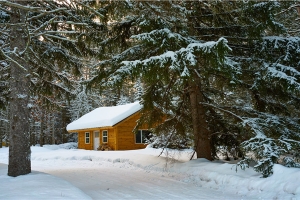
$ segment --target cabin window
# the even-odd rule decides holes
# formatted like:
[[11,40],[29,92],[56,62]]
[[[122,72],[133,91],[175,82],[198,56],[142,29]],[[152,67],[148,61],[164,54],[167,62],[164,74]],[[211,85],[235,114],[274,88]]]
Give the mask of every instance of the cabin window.
[[94,132],[95,136],[93,137],[98,138],[99,138],[99,132],[98,131],[96,132],[97,131]]
[[146,140],[151,138],[150,137],[151,132],[147,130],[138,130],[138,131],[135,136],[135,143],[139,144],[143,144],[146,143]]
[[88,144],[90,143],[90,133],[89,132],[85,132],[85,143]]
[[102,131],[102,141],[103,143],[107,143],[108,141],[108,132],[109,131],[106,130]]

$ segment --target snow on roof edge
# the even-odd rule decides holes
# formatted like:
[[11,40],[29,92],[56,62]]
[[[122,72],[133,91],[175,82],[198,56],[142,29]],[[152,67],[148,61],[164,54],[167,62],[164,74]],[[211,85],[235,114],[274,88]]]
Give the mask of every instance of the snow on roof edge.
[[114,126],[127,118],[141,110],[142,106],[138,103],[140,102],[135,102],[129,104],[117,106],[107,107],[101,107],[97,108],[90,112],[84,115],[83,116],[67,125],[66,129],[70,132],[85,129],[95,128],[110,127]]
[[125,118],[114,124],[111,126],[115,126],[123,121],[127,119],[135,114],[141,110],[139,110],[135,112]]

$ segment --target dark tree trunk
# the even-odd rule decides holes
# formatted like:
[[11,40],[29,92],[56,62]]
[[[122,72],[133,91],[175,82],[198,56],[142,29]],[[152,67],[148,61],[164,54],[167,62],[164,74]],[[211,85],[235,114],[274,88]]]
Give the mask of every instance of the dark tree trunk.
[[[30,149],[29,126],[29,110],[28,106],[29,98],[29,90],[30,82],[28,74],[28,65],[24,60],[13,54],[12,53],[11,58],[19,64],[12,62],[10,64],[11,71],[10,86],[11,91],[10,96],[10,124],[11,124],[9,140],[9,156],[8,175],[15,177],[21,175],[27,174],[31,172],[31,153]],[[26,12],[12,8],[13,13],[11,16],[11,23],[16,25],[11,26],[10,38],[10,45],[12,52],[14,49],[17,55],[24,50],[26,46],[27,38],[25,34],[24,27],[17,25],[23,23],[26,16]],[[25,5],[28,3],[24,1],[21,1],[17,3]]]
[[67,121],[66,110],[65,108],[62,108],[61,115],[62,119],[61,117],[62,121],[62,126],[63,128],[59,130],[61,130],[61,143],[65,143],[64,138],[66,137],[64,137],[66,130],[64,127],[68,126],[67,125]]
[[4,124],[2,120],[0,120],[0,148],[2,148],[2,144],[5,133],[4,128]]
[[42,113],[40,123],[40,139],[39,137],[40,140],[39,141],[40,147],[43,147],[44,143],[44,136],[45,138],[44,131],[44,111],[42,111]]
[[189,87],[189,95],[191,108],[191,112],[194,138],[195,150],[197,154],[197,158],[205,158],[209,160],[212,160],[211,151],[211,145],[210,138],[207,121],[206,120],[205,110],[204,106],[199,102],[203,102],[203,96],[201,92],[201,85],[200,81],[198,77],[194,77],[196,81],[191,81]]
[[257,110],[261,112],[265,112],[266,110],[266,103],[262,100],[258,91],[253,91],[253,95],[255,100],[255,106]]
[[50,121],[52,125],[52,144],[55,144],[56,143],[55,132],[55,115],[53,111],[52,115],[49,115],[53,117],[50,118]]
[[36,142],[36,138],[35,133],[31,133],[30,138],[30,146],[35,146]]

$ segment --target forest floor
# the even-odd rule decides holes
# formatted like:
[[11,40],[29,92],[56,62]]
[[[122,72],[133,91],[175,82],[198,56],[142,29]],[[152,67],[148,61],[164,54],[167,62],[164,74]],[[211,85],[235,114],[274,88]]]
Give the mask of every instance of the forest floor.
[[32,167],[33,173],[15,178],[6,176],[7,170],[8,148],[0,148],[0,194],[0,199],[107,199],[221,199],[300,199],[300,187],[298,183],[300,178],[300,169],[287,168],[280,165],[275,165],[273,175],[268,178],[260,178],[260,174],[256,173],[253,169],[237,170],[235,165],[221,161],[210,162],[204,159],[196,159],[189,161],[192,153],[190,150],[180,151],[166,151],[159,157],[161,150],[151,148],[129,151],[92,151],[73,149],[74,144],[65,144],[63,145],[46,145],[42,147],[32,147]]

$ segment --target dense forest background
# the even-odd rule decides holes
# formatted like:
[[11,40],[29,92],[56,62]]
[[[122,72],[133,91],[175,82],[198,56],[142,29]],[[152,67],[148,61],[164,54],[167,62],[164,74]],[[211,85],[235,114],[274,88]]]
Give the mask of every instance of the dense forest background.
[[14,147],[26,144],[23,157],[29,156],[30,145],[57,144],[76,140],[76,134],[68,134],[65,129],[66,125],[97,107],[120,105],[139,100],[143,106],[142,115],[138,125],[144,124],[160,124],[152,130],[153,134],[152,142],[155,147],[170,148],[194,148],[198,158],[218,159],[218,155],[242,159],[238,164],[244,170],[252,160],[256,163],[254,170],[261,172],[265,178],[270,175],[274,164],[279,162],[290,167],[299,167],[300,93],[300,4],[296,1],[102,1],[94,1],[0,1],[0,105],[0,148],[3,141],[11,147],[13,156]]

